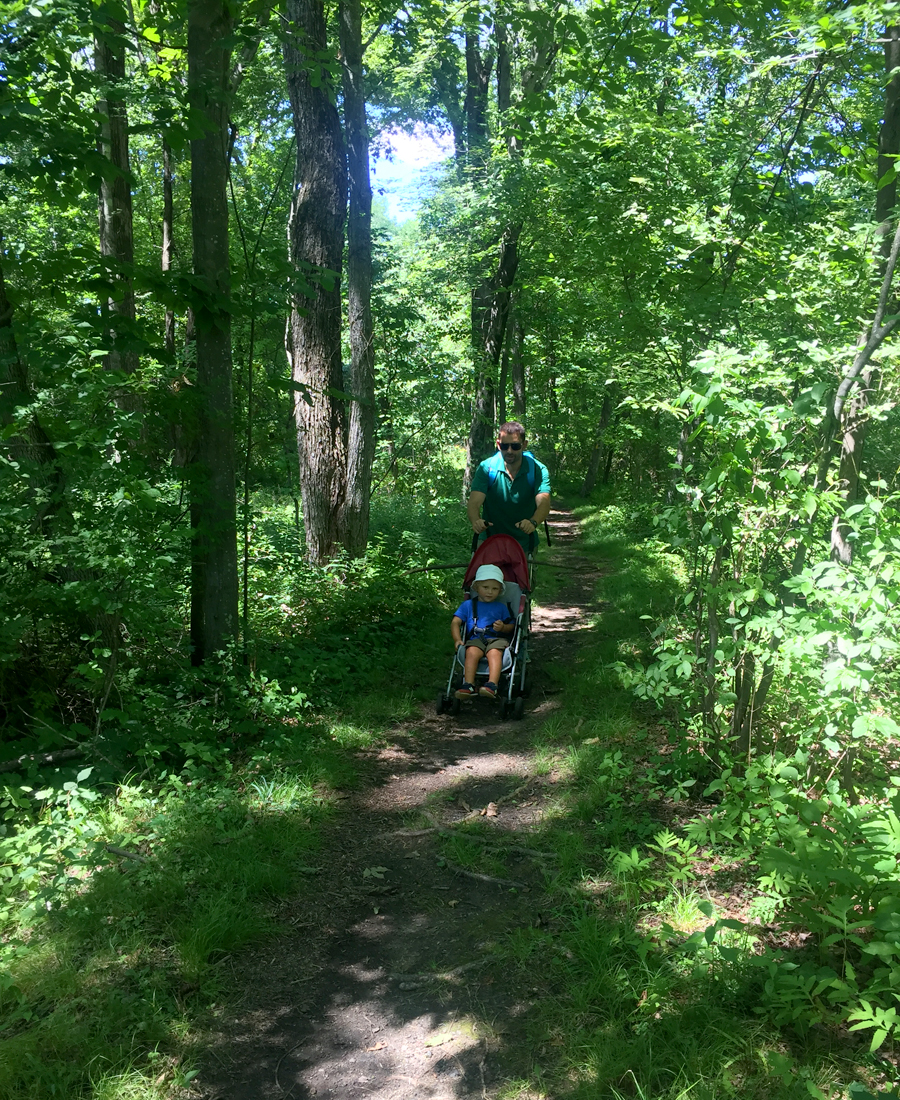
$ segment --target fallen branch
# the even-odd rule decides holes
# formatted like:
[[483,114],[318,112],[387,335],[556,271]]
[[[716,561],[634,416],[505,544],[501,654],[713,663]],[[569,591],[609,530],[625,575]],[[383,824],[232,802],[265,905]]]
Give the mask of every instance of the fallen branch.
[[458,874],[481,881],[506,887],[518,888],[526,890],[530,888],[524,883],[513,880],[499,878],[475,872],[469,871],[449,861],[443,860],[444,866]]
[[47,753],[40,753],[26,754],[14,759],[0,762],[0,773],[14,771],[24,764],[36,763],[40,766],[47,766],[86,755],[87,750],[84,746],[79,748],[62,749]]
[[498,844],[489,839],[473,833],[460,834],[441,827],[428,811],[423,811],[423,815],[432,823],[432,828],[403,834],[406,835],[422,835],[433,832],[446,838],[455,839],[463,838],[467,840],[471,840],[493,851],[518,853],[540,860],[552,860],[558,857],[553,853],[543,852],[514,844]]
[[[511,801],[516,798],[535,782],[535,778],[533,777],[510,793],[497,799],[494,803],[495,807]],[[472,811],[462,818],[448,824],[454,826],[481,816],[483,816],[483,807]]]
[[468,567],[469,562],[453,563],[437,564],[406,570],[403,575],[407,575],[425,572],[433,570],[452,569],[459,568],[463,569]]
[[483,966],[490,960],[490,956],[486,956],[482,959],[463,964],[450,970],[442,972],[432,972],[417,974],[390,974],[389,979],[409,983],[423,984],[430,981],[441,981],[450,980],[465,972]]
[[[413,568],[405,571],[402,575],[409,575],[433,570],[456,569],[466,569],[470,562],[452,563],[437,564]],[[549,569],[564,570],[573,575],[584,575],[596,572],[593,568],[574,569],[570,566],[551,563],[539,560],[534,563],[540,569]]]
[[140,862],[147,863],[151,862],[149,858],[138,853],[123,849],[113,845],[107,844],[105,847],[107,851],[114,855]]

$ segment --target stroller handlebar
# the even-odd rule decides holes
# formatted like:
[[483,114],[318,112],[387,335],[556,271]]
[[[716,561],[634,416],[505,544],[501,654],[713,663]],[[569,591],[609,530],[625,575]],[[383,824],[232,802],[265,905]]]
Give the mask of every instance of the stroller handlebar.
[[[527,552],[530,554],[534,552],[539,542],[538,535],[538,529],[536,526],[535,529],[529,536],[529,540]],[[477,532],[472,534],[471,551],[474,554],[478,546],[480,536]],[[549,526],[546,520],[543,523],[546,542],[548,547],[551,545]]]

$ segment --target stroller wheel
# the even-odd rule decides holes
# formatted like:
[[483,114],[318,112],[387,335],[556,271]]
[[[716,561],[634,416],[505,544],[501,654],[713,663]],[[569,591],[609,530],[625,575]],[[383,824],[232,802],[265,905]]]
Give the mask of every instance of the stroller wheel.
[[500,717],[503,721],[510,717],[511,710],[511,705],[508,699],[504,698],[500,705]]
[[438,694],[435,705],[435,711],[437,715],[443,714],[448,707],[448,700],[446,695],[443,692]]
[[512,706],[512,715],[515,720],[520,720],[524,714],[524,698],[520,695],[515,700]]
[[459,714],[461,705],[459,698],[454,696],[449,702],[449,713],[454,716]]

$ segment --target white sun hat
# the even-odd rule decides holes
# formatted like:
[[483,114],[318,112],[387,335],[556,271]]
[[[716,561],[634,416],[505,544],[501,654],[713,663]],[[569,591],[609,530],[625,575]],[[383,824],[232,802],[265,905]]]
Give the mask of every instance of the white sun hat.
[[506,582],[501,569],[497,566],[488,564],[479,567],[475,575],[473,583],[478,583],[484,581],[495,581],[502,585]]

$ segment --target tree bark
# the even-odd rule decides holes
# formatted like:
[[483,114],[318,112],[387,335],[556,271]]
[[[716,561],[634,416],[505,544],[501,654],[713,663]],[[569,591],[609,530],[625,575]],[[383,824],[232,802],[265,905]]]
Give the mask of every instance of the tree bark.
[[124,97],[125,67],[124,25],[100,9],[95,31],[94,50],[95,70],[102,84],[102,97],[98,102],[100,149],[109,164],[100,184],[99,205],[99,232],[100,254],[109,261],[109,273],[115,289],[101,304],[102,313],[109,319],[111,348],[105,362],[108,368],[131,374],[138,368],[138,358],[134,351],[126,350],[128,328],[133,325],[136,317],[132,273],[134,258],[133,223],[127,113]]
[[[508,223],[501,236],[496,270],[473,290],[471,308],[473,355],[475,367],[475,388],[462,494],[467,496],[477,464],[493,449],[494,375],[501,356],[511,293],[519,261],[518,246],[523,227],[522,221]],[[492,54],[482,59],[476,36],[470,32],[466,34],[467,93],[466,106],[468,157],[470,167],[483,168],[489,150],[487,124],[487,88],[493,61]],[[558,47],[551,36],[533,48],[522,76],[520,98],[540,89],[547,77]],[[498,104],[501,125],[513,99],[508,31],[501,18],[495,21],[498,64]],[[516,156],[521,152],[513,134],[507,140],[508,155]]]
[[595,440],[590,457],[586,474],[580,490],[580,496],[584,498],[588,497],[595,487],[599,471],[605,437],[611,416],[612,401],[608,386],[604,392],[604,396]]
[[188,11],[188,88],[191,107],[202,114],[209,127],[200,138],[191,140],[191,201],[193,270],[202,286],[193,310],[197,373],[197,429],[196,453],[190,468],[192,544],[191,617],[192,662],[199,665],[226,647],[236,638],[238,621],[235,458],[233,414],[230,295],[229,228],[227,196],[228,104],[231,35],[233,30],[233,7],[225,0],[190,0]]
[[[860,372],[858,381],[844,408],[840,424],[840,452],[838,480],[844,495],[845,508],[857,501],[862,459],[868,422],[867,409],[876,371],[870,366]],[[892,75],[885,89],[884,115],[879,136],[878,163],[877,175],[879,180],[889,172],[897,170],[897,155],[900,151],[900,73],[893,72],[900,67],[900,24],[885,28],[884,41],[885,72]],[[875,213],[880,240],[881,270],[883,276],[890,259],[897,196],[897,184],[895,179],[876,190]],[[852,561],[853,545],[849,538],[850,528],[840,513],[833,519],[831,537],[831,558],[849,565]]]
[[473,290],[471,311],[473,352],[478,364],[467,453],[464,487],[467,492],[477,465],[493,450],[494,376],[501,354],[509,307],[510,293],[519,263],[518,242],[522,226],[515,224],[508,227],[501,242],[498,267],[494,275]]
[[488,93],[493,62],[492,50],[482,57],[476,32],[467,32],[465,38],[466,74],[467,78],[465,104],[467,159],[469,168],[483,169],[488,155]]
[[[898,169],[896,156],[900,151],[900,73],[893,72],[900,67],[900,25],[887,26],[884,35],[884,56],[886,74],[893,74],[885,87],[884,115],[879,135],[878,162],[877,172],[879,180],[892,169]],[[876,219],[879,225],[883,265],[887,263],[890,253],[894,210],[897,200],[897,183],[895,179],[876,191]]]
[[[171,270],[174,260],[174,215],[172,151],[167,140],[163,138],[162,142],[163,162],[163,209],[161,267],[162,273],[167,273]],[[175,323],[175,314],[173,309],[167,307],[165,315],[165,323],[164,335],[166,352],[174,358],[176,344]]]
[[448,118],[454,138],[454,158],[458,168],[463,168],[466,158],[466,131],[464,106],[461,100],[461,91],[458,80],[458,72],[455,54],[455,45],[450,52],[442,52],[434,71],[434,79],[439,98]]
[[287,0],[288,32],[285,38],[284,54],[297,151],[295,186],[289,225],[290,262],[301,281],[310,281],[307,297],[298,289],[292,299],[286,342],[293,380],[298,388],[294,403],[307,556],[314,564],[329,561],[344,544],[344,515],[346,495],[346,424],[344,404],[334,393],[343,391],[341,348],[341,306],[340,283],[347,186],[347,166],[338,114],[321,57],[327,49],[324,0]]
[[372,470],[375,451],[375,384],[373,326],[371,306],[372,272],[372,241],[371,228],[372,194],[369,165],[369,142],[363,81],[362,0],[342,0],[340,11],[344,111],[349,183],[348,246],[347,264],[348,314],[351,357],[351,402],[347,459],[347,489],[344,542],[351,557],[365,553],[368,537]]
[[508,323],[510,327],[510,360],[514,418],[524,423],[526,415],[527,401],[526,381],[524,359],[524,328],[522,322],[520,310],[512,307],[511,315]]

